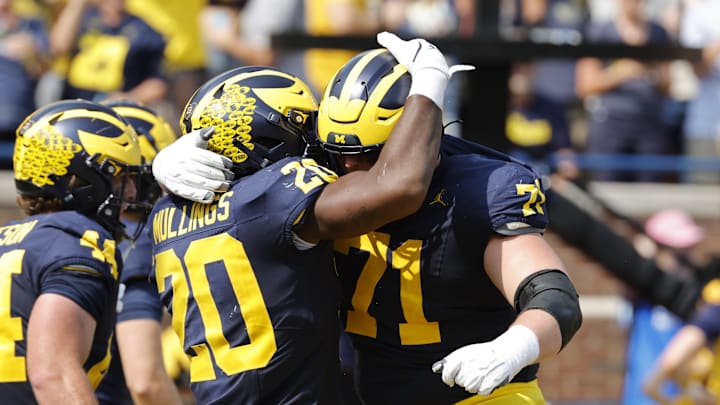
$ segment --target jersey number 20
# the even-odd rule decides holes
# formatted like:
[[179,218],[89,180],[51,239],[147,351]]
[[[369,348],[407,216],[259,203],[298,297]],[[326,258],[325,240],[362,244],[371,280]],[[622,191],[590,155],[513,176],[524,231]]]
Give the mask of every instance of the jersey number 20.
[[[275,336],[270,318],[258,283],[242,243],[228,234],[224,233],[192,241],[181,261],[172,248],[156,255],[156,276],[159,293],[164,292],[168,287],[165,283],[169,277],[173,292],[172,303],[173,314],[172,321],[173,327],[183,345],[185,338],[185,319],[188,306],[189,292],[191,290],[201,316],[205,332],[205,342],[192,347],[195,355],[191,357],[190,376],[192,382],[214,380],[216,376],[212,361],[227,375],[231,375],[266,366],[277,350]],[[232,347],[223,332],[220,314],[212,295],[206,271],[206,264],[222,262],[225,268],[245,323],[250,343]],[[187,276],[183,269],[183,263],[187,270]]]

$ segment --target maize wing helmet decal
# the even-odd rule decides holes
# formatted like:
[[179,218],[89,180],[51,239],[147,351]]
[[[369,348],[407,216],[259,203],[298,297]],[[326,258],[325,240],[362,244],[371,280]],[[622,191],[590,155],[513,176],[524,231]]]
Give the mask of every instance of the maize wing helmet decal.
[[173,142],[177,137],[176,133],[167,121],[159,114],[147,107],[139,103],[128,100],[111,101],[104,104],[110,107],[126,120],[136,131],[141,152],[146,163],[152,162],[157,153],[165,147]]
[[339,153],[357,153],[384,144],[402,113],[411,83],[411,78],[406,69],[385,49],[375,49],[358,54],[336,72],[325,91],[318,114],[318,138],[326,150]]

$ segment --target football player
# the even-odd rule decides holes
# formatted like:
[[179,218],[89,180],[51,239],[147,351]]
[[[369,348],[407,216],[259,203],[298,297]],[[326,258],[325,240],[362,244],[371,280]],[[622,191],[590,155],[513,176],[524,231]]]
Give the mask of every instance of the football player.
[[96,404],[95,390],[107,369],[110,359],[108,346],[114,328],[118,281],[122,260],[116,243],[127,234],[119,217],[129,204],[134,204],[137,190],[134,181],[141,166],[141,154],[134,129],[110,108],[85,100],[68,100],[48,104],[27,117],[17,130],[13,162],[18,204],[29,217],[0,226],[0,358],[0,397],[4,403],[21,404]]
[[140,185],[137,200],[144,204],[131,204],[121,217],[128,230],[139,236],[132,241],[124,241],[117,247],[121,250],[124,260],[123,271],[120,276],[117,323],[112,348],[113,357],[108,373],[96,391],[100,404],[127,404],[144,405],[183,404],[177,388],[164,367],[161,339],[163,328],[162,322],[165,311],[156,289],[148,280],[152,265],[152,255],[149,235],[142,231],[147,214],[146,207],[152,206],[162,194],[160,187],[155,181],[150,170],[150,164],[158,151],[174,141],[177,136],[167,121],[151,109],[133,101],[122,100],[103,103],[118,113],[135,129],[145,165],[139,176]]
[[[441,158],[420,209],[411,216],[380,227],[365,235],[335,241],[335,259],[342,286],[342,319],[356,349],[356,379],[358,391],[365,404],[407,403],[448,404],[454,403],[541,404],[546,403],[536,379],[539,362],[554,356],[570,341],[582,323],[577,293],[560,259],[541,235],[547,224],[543,188],[537,175],[528,167],[499,152],[446,135],[442,140]],[[322,146],[331,156],[331,165],[344,177],[366,172],[388,145],[388,136],[398,115],[405,117],[407,87],[416,85],[416,76],[387,74],[398,61],[412,73],[413,53],[392,52],[397,61],[383,50],[372,50],[356,56],[339,70],[328,85],[319,107],[318,136]],[[383,34],[386,48],[421,46],[418,40],[406,42],[390,34]]]
[[[272,68],[246,67],[225,72],[203,85],[189,101],[182,116],[183,137],[158,154],[152,168],[157,178],[172,190],[183,189],[195,200],[211,200],[210,205],[172,196],[159,200],[150,216],[157,287],[166,306],[172,311],[172,323],[191,361],[190,372],[191,387],[198,403],[339,404],[338,319],[339,285],[333,265],[331,239],[361,234],[417,211],[425,195],[439,153],[441,113],[436,100],[443,94],[452,71],[438,49],[424,41],[394,49],[413,56],[415,82],[405,90],[405,114],[385,117],[394,130],[372,168],[338,178],[334,172],[302,154],[312,142],[317,105],[310,89],[300,79]],[[203,160],[217,163],[214,173],[224,177],[223,159],[237,180],[228,185],[218,177],[215,186],[228,188],[221,194],[191,192],[205,181],[192,171]],[[384,63],[389,79],[407,73],[405,68],[395,63]],[[355,90],[361,98],[375,86],[388,84],[367,82]],[[347,120],[361,114],[361,105],[346,110]],[[209,151],[192,147],[206,141]]]
[[[558,354],[580,326],[581,318],[577,295],[559,257],[541,236],[546,224],[543,189],[536,174],[529,168],[500,153],[447,136],[428,194],[419,211],[407,218],[384,226],[364,236],[335,241],[336,261],[343,289],[342,318],[357,352],[356,377],[358,391],[364,403],[477,403],[540,404],[545,402],[536,382],[537,363]],[[318,115],[318,136],[324,149],[331,153],[340,174],[366,170],[387,141],[387,129],[379,112],[388,113],[386,99],[410,77],[404,76],[387,89],[375,87],[363,101],[351,93],[360,81],[373,82],[386,73],[376,67],[390,58],[382,49],[359,54],[334,76],[323,97]],[[365,114],[350,122],[342,116],[346,107],[363,102]],[[355,133],[352,143],[346,139]]]

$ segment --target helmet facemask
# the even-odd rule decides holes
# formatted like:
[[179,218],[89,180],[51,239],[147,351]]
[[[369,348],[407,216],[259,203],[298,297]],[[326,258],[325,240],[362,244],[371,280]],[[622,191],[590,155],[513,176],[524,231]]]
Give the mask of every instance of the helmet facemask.
[[[111,159],[105,159],[98,164],[98,154],[85,159],[84,164],[71,165],[71,170],[74,175],[69,185],[67,194],[62,197],[64,209],[77,211],[94,218],[113,233],[116,239],[124,238],[134,240],[139,235],[128,235],[124,225],[121,220],[121,213],[126,210],[133,210],[142,214],[140,222],[144,222],[153,205],[138,199],[142,192],[141,186],[137,180],[144,169],[144,165],[130,165],[118,162]],[[128,187],[134,187],[135,191],[130,197],[126,197]]]

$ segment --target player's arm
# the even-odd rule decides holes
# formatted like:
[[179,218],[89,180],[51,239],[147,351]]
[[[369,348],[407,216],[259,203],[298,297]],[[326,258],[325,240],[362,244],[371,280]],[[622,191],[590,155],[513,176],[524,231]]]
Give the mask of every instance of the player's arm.
[[80,405],[97,403],[93,388],[83,366],[90,352],[96,325],[96,321],[91,315],[70,299],[58,294],[47,293],[39,296],[35,303],[28,323],[27,338],[27,372],[35,396],[39,404],[76,404]]
[[126,382],[135,404],[142,405],[182,404],[182,400],[174,383],[168,375],[165,369],[162,356],[161,337],[162,331],[160,323],[153,319],[134,319],[117,323],[116,336]]
[[698,352],[706,345],[707,341],[704,331],[695,325],[686,325],[677,332],[665,348],[657,361],[654,369],[650,372],[643,385],[643,389],[647,395],[659,403],[667,403],[668,400],[663,393],[661,388],[664,383],[668,381],[673,380],[676,374],[681,368],[685,364]]
[[311,213],[294,231],[304,240],[309,242],[353,236],[373,230],[389,222],[403,218],[415,212],[423,202],[438,160],[440,142],[442,135],[442,107],[446,86],[453,71],[465,69],[464,67],[448,67],[443,54],[433,45],[422,39],[405,41],[392,34],[386,32],[378,34],[378,42],[389,50],[401,65],[406,67],[412,78],[412,82],[402,115],[382,149],[377,160],[369,170],[351,172],[325,187],[317,200]]
[[[392,34],[386,32],[378,34],[378,41],[390,51],[397,60],[407,68],[413,79],[403,116],[394,129],[394,133],[384,147],[379,161],[372,170],[363,174],[358,173],[343,181],[333,188],[347,188],[342,192],[329,191],[323,199],[326,206],[332,204],[331,210],[320,215],[328,217],[313,225],[314,218],[306,218],[308,228],[302,231],[308,241],[315,241],[335,235],[357,234],[361,229],[374,229],[370,224],[381,224],[407,215],[417,209],[426,190],[437,158],[442,130],[440,109],[449,77],[456,71],[473,69],[467,65],[448,66],[443,55],[436,47],[421,39],[404,41]],[[153,173],[157,181],[171,193],[198,202],[211,202],[214,192],[227,190],[229,160],[206,150],[208,133],[197,130],[182,137],[158,153],[153,162]],[[378,208],[382,204],[388,205],[384,212],[379,212]],[[399,203],[401,197],[407,201],[403,204]],[[334,207],[341,203],[345,207]],[[369,224],[361,228],[360,223]]]
[[456,350],[434,365],[433,370],[442,374],[443,381],[450,386],[457,384],[463,387],[469,392],[487,395],[497,388],[507,383],[526,366],[554,356],[565,346],[580,327],[581,317],[577,293],[566,274],[561,260],[539,233],[529,233],[512,236],[494,235],[486,247],[484,258],[485,270],[493,283],[514,306],[519,315],[508,330],[490,342],[471,344]]
[[524,326],[535,334],[538,342],[538,352],[537,357],[523,366],[547,359],[557,354],[568,342],[580,326],[581,318],[577,294],[565,271],[563,263],[540,233],[530,233],[510,237],[498,235],[492,237],[485,251],[485,266],[487,274],[519,314],[512,326]]
[[52,56],[56,57],[64,55],[71,51],[75,46],[75,42],[81,26],[82,17],[89,4],[89,0],[69,0],[60,13],[50,32],[49,38],[50,50]]
[[311,242],[357,235],[373,230],[386,223],[408,216],[417,210],[424,199],[437,162],[442,131],[441,120],[441,110],[427,97],[415,95],[407,99],[403,114],[383,148],[376,163],[367,171],[358,171],[347,174],[326,186],[319,196],[309,217],[294,230],[302,239]]
[[176,386],[167,373],[163,358],[162,341],[162,326],[161,321],[164,310],[158,296],[156,288],[144,278],[135,278],[124,281],[126,288],[121,298],[121,306],[115,330],[118,347],[126,383],[135,404],[140,405],[179,405],[183,403]]

